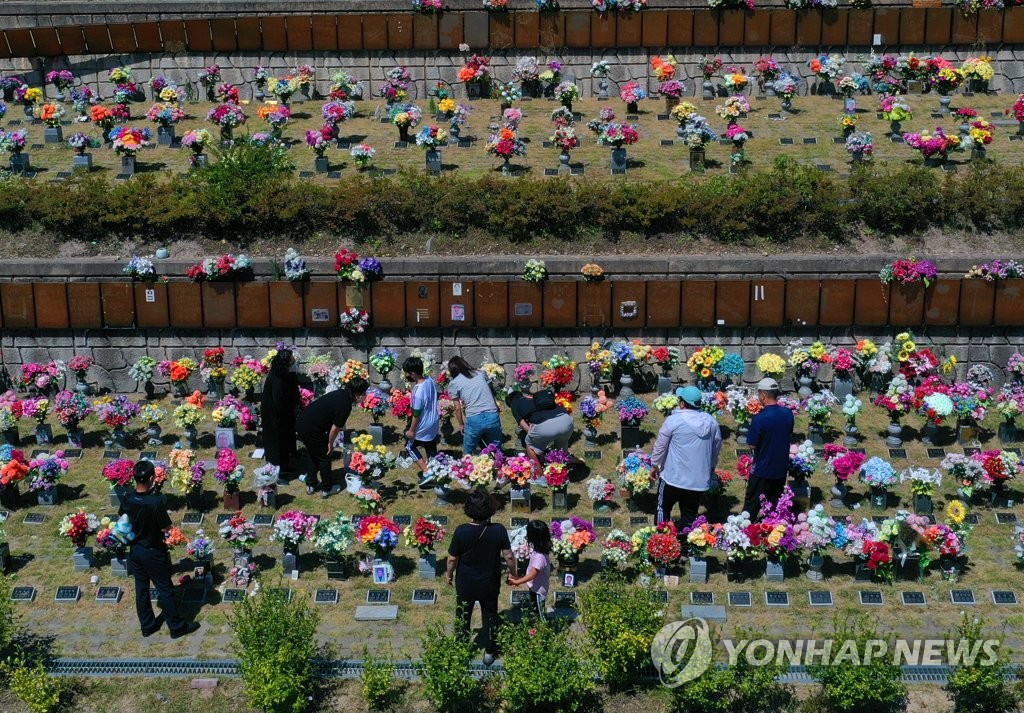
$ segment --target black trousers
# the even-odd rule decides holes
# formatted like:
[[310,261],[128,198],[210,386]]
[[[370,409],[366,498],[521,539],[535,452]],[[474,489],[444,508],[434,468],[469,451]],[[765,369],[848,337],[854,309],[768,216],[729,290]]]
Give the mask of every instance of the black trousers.
[[757,520],[760,514],[760,495],[764,495],[767,501],[773,505],[777,504],[786,482],[786,477],[772,479],[756,477],[752,475],[747,484],[743,508],[749,515],[752,522]]
[[172,633],[183,631],[187,623],[181,616],[174,598],[171,577],[171,563],[168,551],[164,548],[151,548],[136,544],[131,547],[128,559],[128,569],[135,581],[136,608],[141,630],[145,633],[153,630],[156,623],[150,597],[150,583],[152,582],[158,593],[158,602],[168,626]]
[[469,640],[472,614],[476,601],[480,604],[482,619],[482,629],[485,645],[485,652],[492,655],[497,655],[496,634],[501,621],[498,612],[498,602],[499,590],[470,592],[462,591],[456,587],[456,624],[460,634]]
[[301,433],[299,436],[313,464],[313,469],[307,476],[306,483],[308,487],[319,488],[324,492],[329,491],[333,484],[331,469],[331,458],[327,455],[328,445],[327,433]]
[[679,530],[690,526],[697,517],[700,505],[704,492],[688,490],[667,484],[664,480],[659,480],[656,522],[660,523],[671,519],[671,513],[675,505],[679,504],[680,518],[676,523]]

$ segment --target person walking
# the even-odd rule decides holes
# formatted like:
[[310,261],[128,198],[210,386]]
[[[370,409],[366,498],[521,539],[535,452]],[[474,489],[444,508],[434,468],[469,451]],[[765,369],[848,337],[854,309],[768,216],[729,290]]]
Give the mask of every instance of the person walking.
[[464,506],[464,513],[472,521],[459,525],[452,535],[448,552],[446,579],[449,586],[454,586],[456,591],[456,614],[458,631],[468,639],[473,609],[476,602],[480,604],[485,645],[483,661],[488,666],[492,664],[497,652],[496,635],[499,622],[498,607],[501,579],[501,560],[507,564],[509,577],[518,578],[517,564],[512,552],[509,535],[504,525],[489,521],[497,509],[493,497],[482,488],[470,493]]
[[455,414],[456,420],[463,431],[463,450],[465,454],[475,454],[481,442],[501,446],[503,437],[497,403],[483,372],[474,368],[460,356],[453,356],[448,363],[448,370],[452,378],[447,389],[450,397],[455,404]]
[[[120,515],[127,515],[134,537],[130,545],[127,568],[135,581],[136,610],[143,637],[148,637],[157,632],[166,620],[172,640],[194,632],[200,628],[199,622],[185,620],[180,614],[175,600],[171,578],[171,562],[164,535],[172,526],[164,497],[150,491],[156,470],[150,461],[142,460],[134,465],[135,490],[122,498]],[[154,617],[150,594],[150,583],[156,587],[162,615]]]
[[405,434],[406,440],[406,453],[417,463],[422,475],[420,487],[426,487],[432,479],[426,475],[427,460],[437,455],[437,441],[439,430],[438,396],[435,382],[425,377],[422,359],[415,357],[408,357],[403,364],[403,372],[405,379],[413,384],[411,402],[412,418]]
[[695,385],[677,389],[679,404],[666,419],[659,431],[651,456],[654,473],[659,479],[656,520],[658,524],[670,519],[674,505],[679,504],[680,518],[677,525],[680,530],[691,525],[697,517],[702,497],[710,487],[712,475],[717,464],[722,445],[721,430],[715,418],[700,410],[702,393]]
[[761,507],[760,496],[764,495],[765,499],[774,506],[782,494],[790,464],[790,447],[794,425],[794,416],[791,410],[777,404],[781,388],[774,378],[765,377],[757,385],[759,401],[764,408],[752,418],[746,441],[754,450],[752,471],[747,484],[743,508],[754,522],[758,519]]
[[290,350],[279,350],[271,362],[269,373],[265,381],[261,397],[260,416],[264,457],[267,462],[280,468],[280,476],[282,480],[287,481],[287,475],[295,472],[297,451],[296,444],[296,417],[300,401],[297,375],[291,369],[294,363],[294,356]]
[[313,495],[319,484],[323,498],[341,491],[341,485],[334,485],[331,470],[331,460],[336,440],[344,428],[353,406],[363,396],[369,385],[366,379],[356,377],[338,388],[316,399],[300,412],[296,425],[299,437],[313,463],[313,470],[306,476],[307,494]]

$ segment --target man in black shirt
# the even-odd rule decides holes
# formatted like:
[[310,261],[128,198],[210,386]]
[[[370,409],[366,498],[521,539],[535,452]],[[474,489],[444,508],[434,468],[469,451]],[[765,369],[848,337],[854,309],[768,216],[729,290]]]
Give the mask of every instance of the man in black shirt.
[[[128,560],[128,569],[135,579],[136,609],[143,636],[147,637],[159,630],[165,619],[171,632],[171,639],[175,639],[196,631],[200,625],[195,621],[188,622],[180,616],[174,599],[171,578],[171,563],[164,537],[172,525],[163,496],[150,491],[155,471],[152,462],[140,461],[134,466],[135,491],[122,499],[120,514],[127,515],[135,537],[131,544]],[[150,584],[151,580],[158,592],[158,601],[163,614],[155,619],[150,599]]]
[[313,494],[319,483],[324,499],[333,493],[340,492],[340,484],[332,488],[331,459],[336,439],[342,431],[356,401],[361,398],[368,388],[368,382],[361,378],[354,378],[347,384],[316,399],[300,412],[296,424],[296,430],[313,463],[313,471],[306,476],[307,494]]

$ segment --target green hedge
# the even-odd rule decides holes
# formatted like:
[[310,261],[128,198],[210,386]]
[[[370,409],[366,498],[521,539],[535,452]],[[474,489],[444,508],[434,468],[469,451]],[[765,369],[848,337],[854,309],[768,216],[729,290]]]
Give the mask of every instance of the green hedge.
[[950,174],[914,166],[865,166],[846,179],[782,158],[769,170],[739,175],[697,177],[687,174],[674,181],[579,181],[566,179],[429,177],[412,171],[381,179],[357,174],[326,184],[295,179],[281,154],[245,146],[207,168],[187,175],[145,174],[114,184],[99,176],[79,176],[63,182],[10,178],[0,181],[0,226],[10,232],[42,229],[66,238],[101,240],[129,236],[155,238],[219,235],[241,244],[255,237],[277,236],[298,243],[314,233],[377,240],[409,233],[489,235],[516,243],[534,240],[616,239],[627,236],[709,239],[727,243],[762,241],[781,243],[797,238],[824,238],[838,242],[860,233],[907,234],[938,228],[1012,232],[1024,226],[1024,173],[1013,167],[970,165]]

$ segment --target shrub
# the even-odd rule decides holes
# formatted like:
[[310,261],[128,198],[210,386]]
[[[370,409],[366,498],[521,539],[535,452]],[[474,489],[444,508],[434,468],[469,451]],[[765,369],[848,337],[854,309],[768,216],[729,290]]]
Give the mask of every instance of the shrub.
[[734,684],[732,671],[727,668],[721,669],[712,666],[697,678],[684,683],[672,689],[673,710],[688,713],[729,713],[734,709],[730,692]]
[[556,622],[533,624],[511,624],[503,627],[499,635],[505,673],[504,696],[509,710],[526,713],[555,711],[571,713],[590,706],[594,688],[592,673],[584,662],[584,657],[568,640],[565,629]]
[[371,654],[368,648],[363,647],[363,671],[361,675],[361,689],[364,700],[371,711],[384,710],[389,704],[392,697],[392,679],[393,665],[390,659],[386,657],[377,657]]
[[50,713],[63,707],[71,690],[68,679],[50,676],[41,661],[28,662],[23,656],[11,659],[7,659],[2,668],[7,677],[10,690],[34,713]]
[[[733,681],[733,699],[732,710],[744,713],[774,713],[791,709],[794,699],[794,693],[791,687],[779,683],[778,678],[789,671],[787,666],[774,662],[769,662],[763,665],[753,665],[745,655],[740,655],[730,667]],[[752,640],[760,637],[751,632],[738,632],[738,637]]]
[[593,652],[600,672],[606,684],[614,690],[628,688],[637,680],[640,673],[650,662],[650,647],[654,637],[663,624],[659,614],[659,606],[653,602],[647,589],[634,585],[627,585],[606,580],[597,582],[587,590],[580,592],[580,619]]
[[318,653],[316,634],[319,615],[302,600],[289,601],[283,592],[265,590],[257,596],[248,597],[236,606],[229,620],[237,640],[235,648],[238,654],[240,671],[249,703],[256,708],[273,713],[300,713],[308,708],[315,689],[315,676],[314,661]]
[[850,186],[853,197],[857,200],[856,213],[866,227],[886,235],[898,235],[918,232],[934,225],[943,225],[943,192],[941,184],[942,178],[934,171],[915,166],[904,166],[891,173],[868,166],[855,169],[851,175]]
[[859,661],[865,661],[865,665],[858,665],[842,662],[837,665],[818,665],[808,666],[808,673],[822,685],[821,699],[828,711],[843,713],[888,713],[904,710],[907,702],[907,689],[903,682],[901,669],[890,657],[894,647],[890,645],[880,654],[876,651],[874,656],[867,658],[865,654],[869,641],[892,637],[882,637],[864,615],[851,618],[837,619],[834,633],[825,637],[833,640],[833,650],[840,651],[851,645]]
[[462,637],[446,633],[441,626],[435,625],[428,629],[422,638],[422,657],[424,690],[429,701],[442,713],[460,713],[479,709],[480,685],[467,671],[475,652],[473,645]]
[[[1019,693],[1007,683],[1007,676],[1013,671],[1000,645],[993,649],[982,648],[983,641],[982,634],[984,621],[972,618],[964,614],[955,634],[950,637],[966,649],[971,657],[956,665],[945,689],[954,703],[954,713],[1006,713],[1017,710],[1020,699]],[[972,652],[978,653],[976,659]]]
[[0,573],[0,655],[9,652],[20,627],[16,625],[14,606],[11,600],[11,584],[9,578]]

